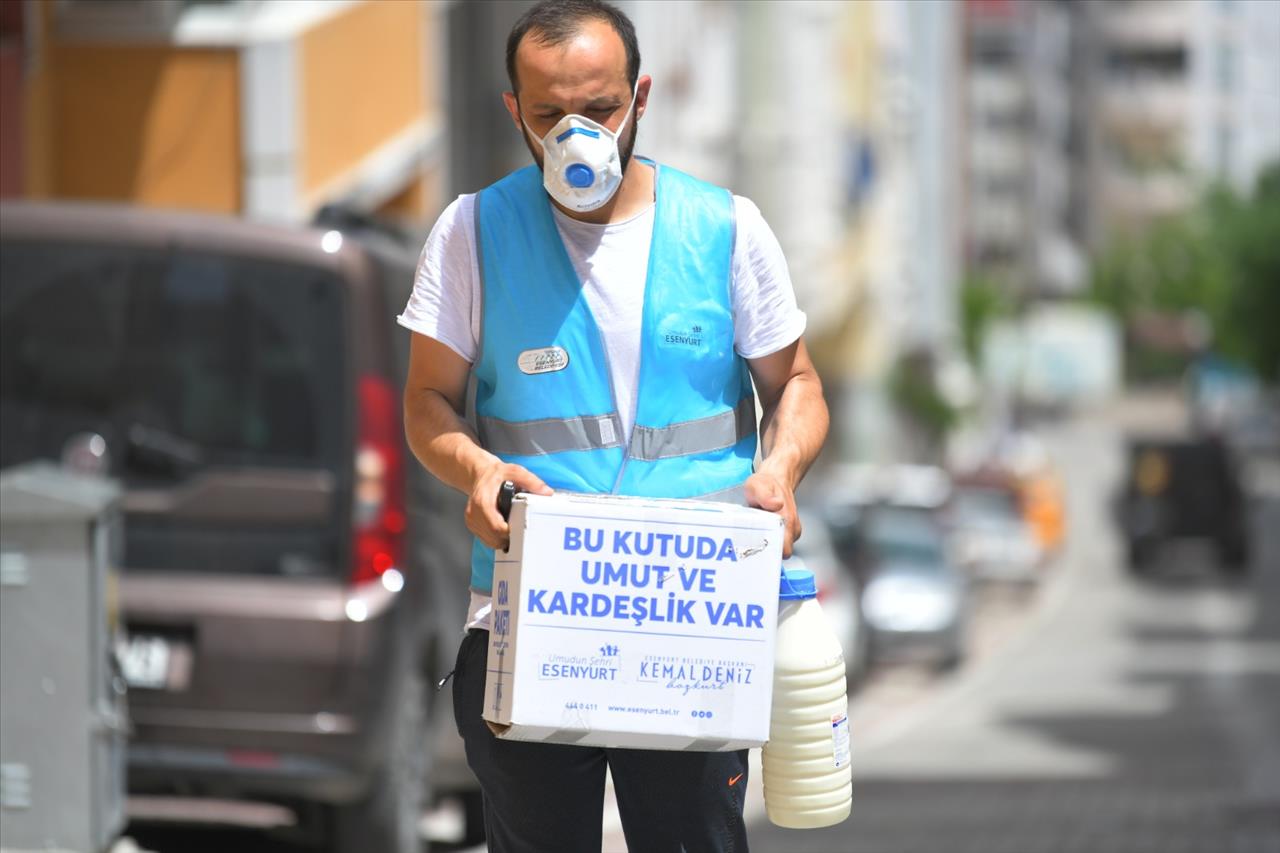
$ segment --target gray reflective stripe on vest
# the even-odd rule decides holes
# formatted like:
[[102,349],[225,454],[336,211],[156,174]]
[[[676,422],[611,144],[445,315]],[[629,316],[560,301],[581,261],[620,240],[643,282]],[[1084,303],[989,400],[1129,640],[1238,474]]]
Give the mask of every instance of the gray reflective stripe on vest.
[[733,446],[739,441],[755,433],[756,429],[754,397],[749,396],[743,398],[733,410],[709,417],[677,423],[661,428],[634,426],[630,455],[633,459],[651,461],[712,451]]
[[620,420],[616,414],[608,415],[516,422],[489,417],[478,417],[478,424],[483,446],[490,451],[515,455],[534,456],[569,451],[581,451],[619,447],[623,444]]

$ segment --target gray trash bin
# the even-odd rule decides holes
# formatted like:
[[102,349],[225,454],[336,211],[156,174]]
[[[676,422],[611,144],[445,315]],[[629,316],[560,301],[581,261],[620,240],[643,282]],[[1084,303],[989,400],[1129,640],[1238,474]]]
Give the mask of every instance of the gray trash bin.
[[120,488],[111,481],[74,474],[49,463],[35,463],[0,471],[0,817],[0,845],[5,851],[54,849],[96,853],[109,847],[123,829],[126,726],[123,680],[118,677],[112,655],[115,626],[114,567],[119,564],[120,525],[117,504]]

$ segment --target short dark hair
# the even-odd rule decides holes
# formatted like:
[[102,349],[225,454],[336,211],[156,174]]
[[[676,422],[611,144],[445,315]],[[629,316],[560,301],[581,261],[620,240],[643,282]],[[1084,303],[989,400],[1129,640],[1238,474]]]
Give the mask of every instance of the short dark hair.
[[639,75],[640,53],[633,23],[622,11],[602,0],[541,0],[523,14],[513,27],[508,37],[506,51],[506,66],[513,92],[519,92],[515,61],[518,48],[525,35],[529,35],[541,44],[551,46],[562,45],[577,34],[586,20],[599,20],[608,23],[622,40],[626,53],[628,83],[634,90]]

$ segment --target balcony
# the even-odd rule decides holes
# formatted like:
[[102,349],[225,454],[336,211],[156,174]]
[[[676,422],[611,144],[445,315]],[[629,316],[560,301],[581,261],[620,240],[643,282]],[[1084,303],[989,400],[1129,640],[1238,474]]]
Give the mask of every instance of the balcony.
[[1176,172],[1156,172],[1145,174],[1125,171],[1114,166],[1103,172],[1101,189],[1108,220],[1116,224],[1137,225],[1153,219],[1185,211],[1193,204],[1195,195],[1191,180],[1183,174]]
[[1189,114],[1191,94],[1188,79],[1183,75],[1127,75],[1110,77],[1100,96],[1104,123],[1109,127],[1130,128],[1136,125],[1169,128],[1185,127]]
[[1190,37],[1194,4],[1180,0],[1141,0],[1141,2],[1115,2],[1099,6],[1100,29],[1105,41],[1112,46],[1154,47],[1185,44]]

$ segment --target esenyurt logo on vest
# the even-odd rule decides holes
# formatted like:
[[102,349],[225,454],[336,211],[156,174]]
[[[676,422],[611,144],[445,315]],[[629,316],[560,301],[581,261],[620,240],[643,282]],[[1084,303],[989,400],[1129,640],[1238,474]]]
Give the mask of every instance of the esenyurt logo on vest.
[[662,342],[668,345],[698,348],[703,347],[703,327],[697,323],[685,329],[665,331]]
[[565,369],[569,363],[569,356],[566,350],[557,346],[524,350],[518,357],[517,364],[520,370],[527,375],[534,375],[559,371]]
[[732,314],[722,306],[712,300],[704,300],[676,312],[671,312],[660,318],[655,327],[657,348],[682,358],[698,360],[722,356],[732,350]]

